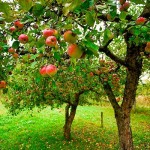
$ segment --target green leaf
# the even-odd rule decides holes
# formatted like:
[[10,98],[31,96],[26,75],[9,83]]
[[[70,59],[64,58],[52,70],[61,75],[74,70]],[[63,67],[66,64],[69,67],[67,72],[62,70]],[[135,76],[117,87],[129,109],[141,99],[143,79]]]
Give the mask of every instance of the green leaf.
[[35,4],[31,9],[31,13],[32,12],[34,16],[39,17],[44,11],[44,7],[40,4],[39,3]]
[[127,12],[123,11],[122,11],[119,16],[120,20],[125,20],[127,15]]
[[42,36],[36,43],[36,47],[39,48],[40,48],[45,44],[44,39]]
[[60,53],[58,52],[54,52],[54,58],[59,61],[61,58]]
[[18,49],[19,45],[19,41],[14,41],[12,45],[12,46],[14,49]]
[[0,21],[4,21],[5,19],[6,18],[0,17]]
[[88,11],[85,16],[85,20],[87,24],[87,25],[92,26],[94,25],[95,20],[94,19],[94,15],[89,11]]
[[131,0],[131,2],[134,2],[136,4],[145,4],[145,1],[143,0]]
[[32,0],[18,0],[18,2],[22,9],[26,11],[29,11],[32,6]]
[[32,63],[30,67],[33,68],[35,68],[35,65],[38,63],[36,61]]
[[93,43],[92,41],[88,40],[83,42],[86,47],[91,51],[92,51],[94,55],[98,57],[99,56],[98,52],[99,46]]
[[55,89],[57,88],[55,81],[52,81],[52,88]]
[[5,2],[0,2],[0,12],[2,12],[7,15],[10,15],[11,11],[11,8],[9,4]]

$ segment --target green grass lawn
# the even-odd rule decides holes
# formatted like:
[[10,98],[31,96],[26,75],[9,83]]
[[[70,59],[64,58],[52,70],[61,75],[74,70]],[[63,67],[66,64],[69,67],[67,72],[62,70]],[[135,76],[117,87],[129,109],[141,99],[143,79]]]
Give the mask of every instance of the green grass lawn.
[[[113,112],[112,108],[109,106],[102,107],[100,106],[80,106],[78,107],[76,116],[72,126],[72,141],[65,141],[63,138],[64,111],[64,107],[60,109],[55,109],[51,110],[50,107],[44,109],[38,113],[36,108],[32,113],[28,111],[21,112],[19,115],[15,116],[8,115],[2,106],[0,106],[0,150],[44,150],[48,149],[53,150],[118,150],[118,140],[117,129]],[[132,121],[131,123],[133,131],[134,144],[136,150],[150,150],[150,108],[143,108],[138,110],[134,113],[132,113]],[[101,128],[100,121],[100,114],[102,111],[104,114],[104,128]]]

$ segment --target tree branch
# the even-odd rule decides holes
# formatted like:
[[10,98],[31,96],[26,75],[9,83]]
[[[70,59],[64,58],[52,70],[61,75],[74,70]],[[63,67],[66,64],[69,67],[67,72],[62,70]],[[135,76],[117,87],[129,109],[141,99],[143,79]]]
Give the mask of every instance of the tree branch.
[[99,50],[99,52],[103,52],[114,61],[117,63],[118,63],[126,67],[128,67],[124,59],[123,61],[122,59],[118,57],[109,50],[107,46],[109,45],[112,40],[110,40],[104,47],[100,47]]

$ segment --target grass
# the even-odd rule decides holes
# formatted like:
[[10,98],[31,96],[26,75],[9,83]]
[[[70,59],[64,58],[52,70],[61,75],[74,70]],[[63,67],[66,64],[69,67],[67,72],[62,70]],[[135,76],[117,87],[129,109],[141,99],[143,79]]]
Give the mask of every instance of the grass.
[[[48,107],[39,112],[37,109],[33,109],[32,116],[30,111],[22,111],[19,115],[15,116],[8,115],[4,107],[0,104],[0,149],[3,150],[48,150],[46,149],[55,150],[114,150],[118,150],[118,140],[117,129],[115,120],[112,108],[109,106],[79,106],[77,112],[75,119],[72,126],[72,141],[65,141],[63,138],[64,111],[63,108],[51,110],[52,108]],[[136,150],[146,150],[150,149],[150,108],[145,108],[143,112],[139,109],[132,114],[132,121],[131,123],[133,132],[134,144]],[[101,128],[100,121],[100,114],[102,111],[104,114],[104,128]]]

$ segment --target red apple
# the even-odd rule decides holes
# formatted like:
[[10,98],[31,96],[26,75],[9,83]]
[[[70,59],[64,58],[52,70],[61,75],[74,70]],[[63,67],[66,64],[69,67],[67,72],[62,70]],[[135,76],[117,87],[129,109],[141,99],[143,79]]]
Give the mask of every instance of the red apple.
[[146,22],[146,18],[143,17],[139,17],[136,21],[136,22],[137,25],[141,25],[145,23]]
[[14,22],[14,26],[18,29],[22,29],[24,25],[25,24],[23,24],[18,20]]
[[15,26],[13,26],[9,28],[10,32],[12,32],[16,31],[16,30]]
[[56,46],[57,42],[57,40],[55,36],[49,36],[48,38],[47,36],[46,42],[45,42],[47,46],[53,47]]
[[91,77],[94,76],[93,72],[90,72],[89,74]]
[[81,58],[81,57],[83,53],[83,52],[77,44],[73,44],[69,45],[67,52],[70,57],[77,58]]
[[18,53],[14,53],[12,56],[16,59],[20,56],[19,55]]
[[70,30],[69,30],[65,32],[64,35],[64,40],[69,43],[75,43],[77,39],[77,35]]
[[15,49],[14,48],[10,48],[9,47],[8,52],[12,54],[15,53]]
[[50,76],[52,76],[56,74],[57,73],[57,69],[56,66],[55,66],[51,64],[47,66],[46,69],[46,73]]
[[126,10],[130,7],[130,3],[128,2],[126,2],[123,4],[124,10]]
[[42,76],[46,76],[47,75],[46,70],[47,66],[42,66],[40,70],[41,71],[39,71]]
[[0,88],[6,88],[6,82],[2,80],[1,82],[0,80]]
[[150,53],[150,47],[145,46],[147,47],[145,47],[145,52],[146,52]]
[[150,42],[147,42],[147,43],[146,47],[150,48]]
[[43,31],[43,36],[46,38],[50,36],[53,36],[54,34],[54,30],[52,29],[46,29],[44,30]]
[[28,42],[28,36],[25,34],[21,34],[18,39],[20,42],[20,43],[24,44]]
[[124,11],[124,9],[123,5],[121,5],[119,10],[122,11]]

